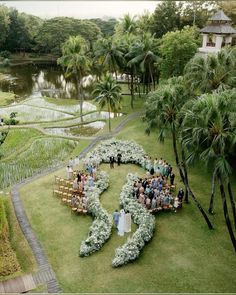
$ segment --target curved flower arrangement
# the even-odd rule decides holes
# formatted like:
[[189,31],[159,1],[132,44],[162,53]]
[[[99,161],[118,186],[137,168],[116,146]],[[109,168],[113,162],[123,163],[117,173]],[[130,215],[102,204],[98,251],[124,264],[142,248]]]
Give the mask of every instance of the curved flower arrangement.
[[85,159],[84,160],[84,164],[94,164],[98,165],[102,163],[103,162],[108,163],[109,161],[110,156],[116,156],[119,151],[122,155],[121,162],[124,163],[134,163],[140,165],[142,164],[143,158],[146,153],[145,152],[142,147],[135,142],[133,141],[123,141],[114,139],[110,139],[110,140],[105,141],[98,145],[92,152],[88,153]]
[[86,240],[82,241],[80,248],[80,256],[88,256],[92,253],[99,250],[103,245],[109,238],[111,234],[112,224],[112,217],[101,205],[99,199],[100,194],[105,190],[106,190],[109,185],[109,180],[108,176],[105,172],[101,171],[97,176],[97,180],[94,187],[85,187],[85,190],[88,195],[88,212],[92,214],[95,218],[91,226],[90,227],[88,236]]
[[134,182],[138,179],[137,175],[131,174],[127,174],[127,183],[123,187],[120,196],[120,203],[124,208],[126,212],[128,209],[132,216],[133,221],[139,226],[133,235],[127,241],[124,245],[116,249],[115,257],[112,262],[112,266],[115,267],[121,266],[127,263],[136,259],[139,255],[141,250],[145,245],[146,241],[147,242],[152,238],[155,227],[155,220],[154,216],[149,213],[141,204],[139,204],[132,194]]
[[[139,227],[123,246],[119,247],[116,251],[115,257],[112,262],[112,266],[115,267],[121,266],[135,259],[139,256],[141,250],[150,239],[152,238],[155,226],[155,218],[133,197],[132,193],[134,181],[138,179],[137,175],[131,174],[127,174],[127,182],[123,187],[120,196],[120,203],[126,211],[129,210],[133,220]],[[82,242],[80,249],[80,256],[87,256],[100,249],[109,238],[111,233],[112,223],[112,216],[107,213],[102,207],[99,201],[99,196],[108,186],[108,177],[105,172],[101,172],[98,177],[94,188],[85,188],[89,195],[88,206],[89,211],[95,218],[93,224],[91,225],[87,239]],[[142,147],[133,141],[122,141],[114,139],[110,139],[99,144],[92,152],[88,153],[86,157],[83,161],[85,165],[98,165],[103,162],[108,163],[110,156],[116,156],[119,151],[122,154],[121,163],[131,163],[142,165],[143,157],[145,156],[145,152]]]

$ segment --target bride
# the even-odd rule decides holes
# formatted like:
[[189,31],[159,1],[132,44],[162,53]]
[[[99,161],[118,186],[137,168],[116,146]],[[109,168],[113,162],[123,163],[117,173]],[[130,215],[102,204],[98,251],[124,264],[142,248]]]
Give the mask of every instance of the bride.
[[122,236],[124,235],[125,227],[125,213],[124,209],[121,209],[120,212],[119,220],[118,225],[118,235]]

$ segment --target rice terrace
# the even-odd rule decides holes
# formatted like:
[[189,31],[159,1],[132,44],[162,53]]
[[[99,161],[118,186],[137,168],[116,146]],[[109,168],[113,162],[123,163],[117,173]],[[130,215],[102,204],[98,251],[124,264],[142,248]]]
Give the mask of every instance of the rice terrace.
[[23,2],[1,1],[0,6],[0,244],[0,293],[146,293],[236,293],[236,208],[235,203],[236,181],[236,1],[170,1],[106,1],[85,1]]

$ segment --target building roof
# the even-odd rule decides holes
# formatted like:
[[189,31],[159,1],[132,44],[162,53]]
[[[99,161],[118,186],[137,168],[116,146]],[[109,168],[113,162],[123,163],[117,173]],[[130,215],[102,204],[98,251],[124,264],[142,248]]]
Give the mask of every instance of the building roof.
[[219,11],[212,16],[209,20],[214,21],[231,21],[231,20],[227,15],[226,17],[225,13],[221,10]]
[[201,33],[208,33],[225,34],[236,34],[236,30],[231,26],[228,24],[211,24],[207,26],[200,30]]

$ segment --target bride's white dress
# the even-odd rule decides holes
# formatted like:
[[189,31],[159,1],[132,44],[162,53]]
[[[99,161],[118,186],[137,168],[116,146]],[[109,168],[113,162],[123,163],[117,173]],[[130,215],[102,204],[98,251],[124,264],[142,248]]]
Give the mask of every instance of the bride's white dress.
[[125,231],[125,213],[124,209],[121,209],[120,212],[119,220],[118,225],[118,235],[123,236]]

